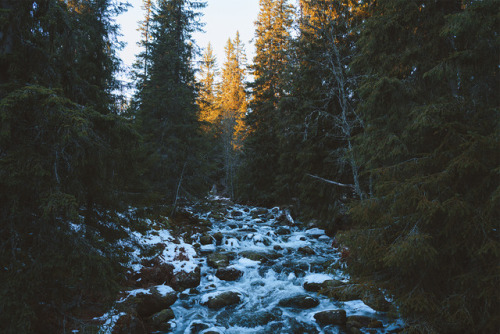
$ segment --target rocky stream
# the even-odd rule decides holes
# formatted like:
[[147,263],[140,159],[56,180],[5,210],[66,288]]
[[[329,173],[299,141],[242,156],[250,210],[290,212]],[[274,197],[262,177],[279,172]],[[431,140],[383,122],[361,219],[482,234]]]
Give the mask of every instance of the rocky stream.
[[101,333],[197,333],[210,334],[221,333],[396,333],[402,330],[404,322],[396,316],[397,312],[381,291],[359,284],[354,284],[343,270],[342,252],[332,244],[332,239],[319,228],[294,221],[289,212],[279,208],[267,209],[233,204],[224,199],[212,198],[209,204],[184,208],[185,222],[174,230],[165,229],[149,220],[150,231],[131,232],[133,242],[129,246],[132,251],[127,290],[122,292],[113,309],[97,320],[101,321]]

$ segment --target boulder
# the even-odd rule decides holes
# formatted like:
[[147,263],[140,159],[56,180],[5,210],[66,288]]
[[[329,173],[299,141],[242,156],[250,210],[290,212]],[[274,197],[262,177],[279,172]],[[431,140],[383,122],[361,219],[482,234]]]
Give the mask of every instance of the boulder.
[[338,287],[339,286],[344,285],[346,284],[338,280],[334,280],[332,279],[330,280],[326,280],[320,283],[314,282],[305,282],[303,286],[306,291],[315,292],[319,292],[322,290],[327,290],[330,288]]
[[216,245],[221,245],[223,240],[223,234],[220,232],[216,232],[218,233],[214,233],[212,236],[215,240],[216,241]]
[[141,319],[134,315],[130,314],[125,315],[120,317],[115,324],[113,330],[113,334],[146,334],[147,332],[144,324]]
[[319,312],[313,315],[318,324],[322,326],[331,325],[340,325],[342,326],[346,324],[346,311],[344,310],[339,309],[335,310],[328,310]]
[[280,226],[282,227],[280,227],[274,232],[278,235],[287,235],[291,233],[290,229],[286,227]]
[[301,294],[286,298],[279,301],[278,306],[285,307],[290,307],[294,308],[307,309],[315,307],[319,305],[319,300],[306,294]]
[[168,283],[172,280],[174,267],[170,264],[164,263],[160,259],[156,258],[146,263],[142,263],[145,265],[135,277],[134,275],[134,280],[138,282],[136,285],[143,287]]
[[190,325],[188,333],[193,333],[191,334],[198,333],[199,333],[206,329],[208,329],[210,326],[206,324],[197,322],[195,322]]
[[203,245],[207,245],[212,244],[213,240],[211,236],[209,235],[204,235],[200,237],[200,244]]
[[135,309],[138,315],[143,318],[146,318],[167,308],[174,304],[177,299],[177,296],[175,292],[168,293],[164,295],[162,295],[151,289],[151,293],[140,293],[135,296],[131,298],[131,303],[135,305]]
[[228,291],[212,296],[210,296],[206,302],[202,303],[202,305],[206,305],[208,308],[215,309],[219,309],[227,306],[234,305],[240,303],[242,299],[240,294],[238,292]]
[[366,316],[360,315],[355,315],[347,317],[346,322],[348,327],[358,327],[356,328],[368,327],[371,322],[375,320],[374,318]]
[[219,279],[227,281],[233,281],[237,280],[243,275],[242,271],[235,268],[219,268],[215,274]]
[[171,285],[176,291],[182,291],[189,288],[195,288],[200,285],[201,277],[200,267],[196,267],[193,271],[189,272],[181,271],[175,274]]
[[314,255],[316,254],[314,250],[310,247],[308,246],[304,246],[306,247],[301,247],[297,250],[301,253],[307,255]]
[[167,308],[157,313],[150,317],[151,318],[147,321],[147,325],[149,332],[154,331],[166,331],[170,330],[171,325],[170,327],[169,321],[175,318],[174,312],[169,308]]
[[383,312],[387,312],[391,309],[392,305],[390,302],[388,302],[380,291],[375,289],[369,289],[363,294],[362,298],[361,298],[364,303],[373,309],[377,311]]
[[258,261],[265,262],[269,260],[276,259],[282,257],[282,255],[278,253],[272,252],[268,252],[248,251],[244,251],[239,253],[240,256],[247,258],[254,261]]
[[238,217],[242,216],[242,212],[237,210],[233,210],[231,213],[231,216],[234,217]]
[[230,257],[228,254],[220,253],[213,253],[207,256],[207,265],[213,268],[227,267],[229,264]]

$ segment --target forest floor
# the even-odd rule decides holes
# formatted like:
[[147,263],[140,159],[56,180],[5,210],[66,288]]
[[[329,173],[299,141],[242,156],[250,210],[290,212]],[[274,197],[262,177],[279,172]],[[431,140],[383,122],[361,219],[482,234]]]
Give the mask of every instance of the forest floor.
[[[176,216],[175,222],[161,216],[139,221],[140,231],[128,230],[130,237],[119,240],[129,255],[126,284],[113,306],[106,314],[94,319],[101,333],[235,333],[397,333],[403,329],[404,323],[397,315],[397,311],[382,292],[373,287],[353,282],[344,270],[345,264],[342,251],[324,231],[314,226],[295,221],[288,211],[277,207],[270,209],[233,204],[225,198],[213,197],[204,202],[182,208]],[[121,217],[134,220],[134,209]]]

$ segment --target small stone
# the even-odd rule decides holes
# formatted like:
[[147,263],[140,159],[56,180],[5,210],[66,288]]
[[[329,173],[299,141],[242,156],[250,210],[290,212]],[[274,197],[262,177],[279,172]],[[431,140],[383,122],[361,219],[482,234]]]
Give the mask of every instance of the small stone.
[[328,310],[319,312],[315,314],[314,313],[314,317],[318,323],[322,326],[331,325],[345,325],[346,323],[346,311],[344,310],[339,309],[337,310]]
[[279,245],[275,245],[273,248],[274,250],[279,251],[284,250],[282,249],[284,248]]

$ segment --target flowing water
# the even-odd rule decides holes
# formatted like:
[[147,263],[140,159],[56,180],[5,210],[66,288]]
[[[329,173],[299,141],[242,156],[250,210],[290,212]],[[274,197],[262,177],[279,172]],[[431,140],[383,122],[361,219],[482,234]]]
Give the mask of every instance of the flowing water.
[[[346,311],[348,317],[352,315],[361,315],[373,317],[383,322],[384,328],[374,329],[360,329],[363,333],[385,333],[396,331],[401,325],[398,320],[388,320],[383,313],[378,313],[359,300],[337,302],[317,293],[305,291],[302,285],[306,282],[321,282],[327,279],[333,279],[347,282],[349,277],[339,269],[328,269],[329,265],[338,261],[340,257],[339,253],[331,247],[332,241],[322,230],[316,228],[305,230],[295,226],[278,225],[278,217],[284,213],[276,208],[256,216],[257,208],[235,205],[228,209],[229,214],[223,219],[211,218],[210,212],[199,215],[213,222],[211,235],[218,232],[222,233],[222,240],[206,245],[202,245],[199,251],[201,255],[198,259],[202,275],[201,283],[197,289],[181,293],[180,297],[172,307],[176,317],[172,324],[174,333],[301,333],[349,333],[346,328],[339,326],[319,326],[314,317],[315,313],[326,310],[342,309]],[[225,281],[216,277],[216,269],[207,265],[207,257],[212,253],[228,254],[230,258],[229,268],[234,268],[243,273],[241,277],[234,281]],[[228,290],[239,294],[241,301],[237,304],[216,309],[206,307],[206,301]],[[287,299],[301,294],[303,302],[315,304],[314,298],[320,303],[316,306],[298,306],[283,301]]]

